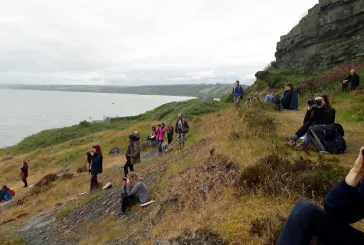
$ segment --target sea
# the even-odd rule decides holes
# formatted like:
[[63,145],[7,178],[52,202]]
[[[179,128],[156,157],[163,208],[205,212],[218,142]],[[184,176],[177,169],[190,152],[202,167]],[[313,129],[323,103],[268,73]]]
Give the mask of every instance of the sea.
[[140,114],[166,103],[191,99],[191,97],[163,96],[155,95],[139,95],[121,94],[99,93],[71,92],[45,91],[0,89],[0,148],[15,145],[28,136],[39,132],[46,129],[58,128],[77,124],[84,120],[91,121],[102,120],[106,117],[127,116],[132,116]]

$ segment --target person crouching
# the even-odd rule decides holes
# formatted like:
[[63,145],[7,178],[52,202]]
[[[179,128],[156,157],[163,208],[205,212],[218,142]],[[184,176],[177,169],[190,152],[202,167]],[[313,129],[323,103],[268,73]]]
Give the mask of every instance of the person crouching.
[[149,196],[148,191],[146,185],[142,182],[140,181],[138,175],[134,172],[130,172],[126,178],[123,178],[123,191],[121,195],[121,210],[118,214],[117,217],[118,219],[123,218],[126,214],[127,209],[133,205],[139,202],[142,204],[147,203],[149,200]]

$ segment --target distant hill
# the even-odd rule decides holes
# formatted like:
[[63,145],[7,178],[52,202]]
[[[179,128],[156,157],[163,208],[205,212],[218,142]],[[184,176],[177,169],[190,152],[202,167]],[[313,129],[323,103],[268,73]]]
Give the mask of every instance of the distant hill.
[[[30,90],[53,91],[83,92],[104,93],[138,94],[143,95],[161,95],[180,96],[203,97],[208,97],[219,98],[224,95],[232,91],[233,83],[231,84],[197,84],[175,85],[159,85],[137,86],[109,86],[73,85],[0,85],[0,89],[9,89]],[[244,87],[248,87],[247,85],[241,85]]]

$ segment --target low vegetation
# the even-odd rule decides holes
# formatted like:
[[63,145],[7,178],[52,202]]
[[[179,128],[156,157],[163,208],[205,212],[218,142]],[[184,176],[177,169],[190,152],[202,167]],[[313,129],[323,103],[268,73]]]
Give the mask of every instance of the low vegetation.
[[[306,97],[301,97],[300,112],[277,112],[269,105],[258,103],[244,104],[239,112],[232,105],[224,102],[192,100],[186,102],[170,103],[138,116],[126,118],[117,123],[105,124],[95,124],[84,122],[77,126],[43,132],[28,138],[14,148],[2,150],[14,154],[14,159],[0,163],[1,182],[5,182],[18,191],[14,200],[7,205],[0,206],[1,211],[5,210],[0,218],[1,228],[0,236],[9,231],[20,227],[23,222],[38,213],[56,209],[57,222],[67,220],[79,222],[68,235],[60,230],[58,239],[72,239],[80,244],[109,244],[115,241],[122,241],[137,244],[152,244],[168,240],[172,242],[200,244],[275,244],[286,218],[296,201],[304,199],[320,204],[332,185],[343,178],[351,166],[364,139],[362,114],[364,97],[360,91],[342,95],[331,89],[330,94],[337,115],[337,119],[345,128],[348,148],[344,155],[321,155],[313,151],[307,153],[291,151],[285,144],[285,139],[302,124]],[[173,123],[178,112],[183,112],[191,124],[191,132],[187,135],[186,148],[180,151],[173,145],[174,149],[162,156],[144,160],[134,168],[142,177],[156,203],[145,209],[135,206],[125,220],[117,220],[105,211],[118,211],[119,194],[110,201],[112,191],[102,191],[90,196],[76,196],[89,189],[89,179],[85,154],[93,144],[99,143],[104,151],[104,171],[99,177],[102,183],[111,181],[116,188],[120,188],[125,149],[127,145],[127,136],[136,130],[140,132],[143,138],[149,133],[151,125],[161,121]],[[299,85],[306,79],[312,79],[323,74],[305,75],[279,70],[274,63],[266,70],[279,76],[281,80],[272,90],[280,89],[287,78]],[[30,183],[39,183],[32,189],[22,189],[19,174],[19,164],[24,160],[30,160]],[[95,210],[100,215],[97,222],[88,216],[82,220],[83,209],[97,203]],[[268,92],[268,78],[263,76],[249,92],[253,92],[261,86]],[[120,155],[108,155],[107,150],[117,145],[122,150]],[[358,222],[355,227],[364,231],[364,222]],[[312,96],[313,91],[304,95]],[[68,174],[62,176],[66,169]]]

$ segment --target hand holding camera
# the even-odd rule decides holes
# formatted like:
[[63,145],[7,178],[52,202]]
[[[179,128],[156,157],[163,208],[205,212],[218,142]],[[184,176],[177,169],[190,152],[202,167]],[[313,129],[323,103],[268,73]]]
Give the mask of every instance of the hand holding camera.
[[309,110],[312,109],[316,108],[320,108],[321,107],[323,103],[321,99],[317,99],[319,100],[308,100],[307,103]]

